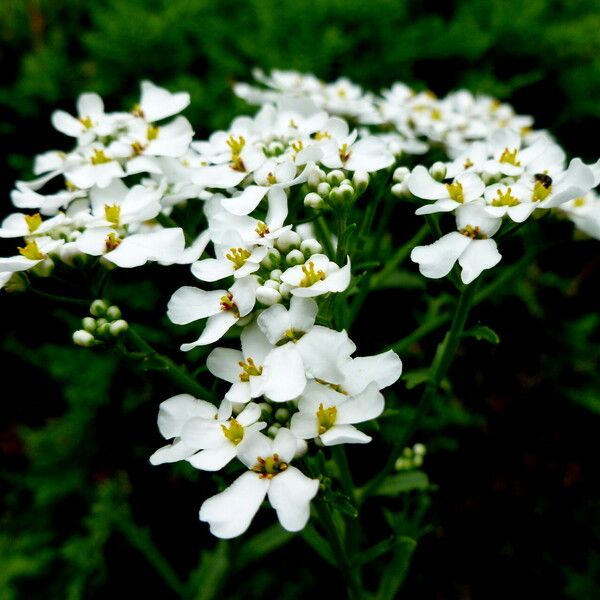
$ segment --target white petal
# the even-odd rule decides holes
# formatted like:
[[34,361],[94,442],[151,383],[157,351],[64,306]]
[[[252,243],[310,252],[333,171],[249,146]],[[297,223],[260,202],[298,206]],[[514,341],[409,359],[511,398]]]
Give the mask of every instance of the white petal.
[[182,325],[219,313],[221,309],[220,304],[221,297],[226,293],[223,290],[207,291],[188,286],[184,286],[175,291],[168,303],[168,317],[174,323]]
[[457,178],[457,181],[461,183],[463,190],[464,198],[466,202],[471,201],[480,197],[483,195],[485,189],[485,185],[481,179],[474,173],[465,173]]
[[256,291],[258,284],[254,277],[249,276],[235,281],[230,290],[241,317],[248,315],[254,307],[256,300]]
[[252,358],[256,365],[262,365],[268,353],[272,350],[272,346],[267,339],[256,322],[254,322],[244,328],[240,337],[241,345],[244,356],[248,358]]
[[239,363],[244,358],[241,351],[227,348],[216,348],[207,356],[206,365],[210,372],[215,376],[231,383],[240,382],[239,376],[241,371]]
[[357,429],[351,425],[337,425],[337,424],[320,436],[321,441],[324,445],[329,446],[346,443],[369,443],[372,438]]
[[377,418],[383,412],[384,406],[384,397],[378,390],[377,383],[371,383],[364,391],[339,404],[337,407],[336,425],[359,423],[365,421]]
[[281,427],[278,431],[273,441],[272,448],[272,454],[278,454],[280,459],[284,462],[288,462],[292,461],[296,450],[296,439],[289,429]]
[[222,430],[220,422],[211,417],[210,419],[199,417],[195,417],[185,422],[182,428],[181,435],[181,439],[189,446],[197,450],[218,447],[222,445],[226,439]]
[[235,215],[246,215],[252,212],[258,205],[267,193],[269,188],[261,186],[251,185],[244,189],[244,191],[239,195],[229,198],[224,198],[222,201],[222,206],[229,212]]
[[141,94],[140,107],[144,114],[144,118],[151,122],[157,121],[176,114],[185,109],[190,104],[190,95],[186,92],[171,93],[167,89],[159,87],[149,81],[143,81],[141,85]]
[[327,275],[325,282],[328,288],[332,292],[341,292],[347,289],[351,278],[351,270],[350,257],[348,256],[346,265],[338,270],[332,272]]
[[301,356],[293,343],[287,343],[282,346],[274,348],[265,359],[263,374],[264,380],[263,393],[274,402],[283,402],[291,400],[299,396],[302,392],[306,384],[305,367]]
[[226,393],[225,398],[232,403],[242,403],[244,404],[250,401],[253,396],[250,383],[240,381],[238,376],[238,381],[234,382],[228,392]]
[[192,264],[191,270],[193,275],[202,281],[212,282],[234,275],[234,267],[232,262],[209,258],[208,258]]
[[441,278],[445,276],[450,272],[456,261],[471,241],[468,237],[464,236],[458,232],[453,232],[444,236],[432,244],[425,246],[419,246],[414,248],[411,253],[411,260],[419,265],[419,269],[422,275],[429,278]]
[[413,170],[407,179],[407,185],[411,193],[416,197],[429,200],[435,200],[449,197],[448,190],[445,185],[435,180],[424,166],[418,165]]
[[197,449],[190,447],[181,440],[177,439],[173,443],[160,448],[151,455],[149,460],[152,465],[157,465],[167,463],[171,463],[186,459],[197,451]]
[[454,210],[461,205],[454,200],[450,199],[440,199],[433,203],[419,207],[415,212],[416,215],[420,215],[433,214],[441,212],[449,212]]
[[258,404],[254,403],[249,403],[237,416],[236,418],[239,423],[245,427],[253,424],[260,418],[261,414],[261,409]]
[[309,478],[296,468],[292,466],[272,479],[268,492],[269,502],[276,511],[279,520],[283,528],[289,531],[298,531],[304,528],[310,516],[310,502],[317,494],[319,487],[318,480]]
[[321,326],[315,326],[295,344],[302,358],[306,371],[314,377],[333,383],[339,382],[343,377],[340,366],[349,358],[355,347],[345,331],[340,332]]
[[97,117],[104,114],[104,104],[102,99],[97,93],[82,93],[77,100],[77,110],[80,117]]
[[238,446],[238,458],[250,469],[257,464],[258,457],[264,458],[273,455],[273,440],[258,431],[254,431],[248,436],[246,431],[243,441]]
[[208,318],[203,332],[199,338],[194,342],[181,345],[181,351],[188,351],[200,345],[206,345],[217,341],[237,322],[238,318],[234,315],[232,311],[222,311]]
[[292,417],[290,425],[290,429],[294,436],[301,439],[311,439],[315,438],[319,435],[318,430],[318,421],[315,413],[312,414],[297,412]]
[[207,419],[213,419],[217,412],[216,406],[206,401],[197,399],[189,394],[181,394],[163,401],[160,405],[158,417],[158,427],[161,434],[167,439],[180,436],[183,427],[187,421],[195,417],[201,417]]
[[303,332],[307,332],[313,327],[318,311],[318,305],[314,300],[305,298],[296,297],[292,297],[290,301],[289,316],[289,322],[292,329]]
[[468,284],[478,277],[483,270],[491,268],[497,264],[501,260],[501,256],[497,249],[496,242],[492,239],[486,239],[484,240],[473,240],[472,242],[458,259],[462,269],[461,278],[464,284]]
[[202,504],[199,515],[200,520],[209,523],[211,533],[217,537],[227,539],[240,535],[246,531],[265,497],[270,483],[268,479],[261,479],[258,474],[248,471],[234,481],[232,485],[222,492],[208,499]]
[[353,395],[360,392],[371,382],[376,382],[379,390],[380,389],[390,386],[398,380],[402,371],[402,362],[396,353],[391,350],[377,355],[362,357],[357,357],[344,364],[342,368],[345,377],[343,386],[349,393]]
[[227,442],[218,447],[202,450],[187,459],[190,464],[196,468],[202,470],[214,472],[219,470],[228,464],[236,456],[236,448],[234,444]]
[[284,338],[285,332],[293,327],[290,320],[290,314],[282,304],[276,304],[261,312],[257,319],[257,324],[270,343],[274,345]]
[[55,129],[68,136],[73,137],[77,137],[85,131],[85,126],[77,119],[62,110],[52,112],[51,121]]

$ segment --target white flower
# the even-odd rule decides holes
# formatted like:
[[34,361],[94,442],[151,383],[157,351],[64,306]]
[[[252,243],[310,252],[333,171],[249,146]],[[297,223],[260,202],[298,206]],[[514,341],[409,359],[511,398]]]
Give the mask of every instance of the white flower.
[[501,259],[496,243],[491,237],[499,228],[501,224],[501,219],[489,216],[483,201],[470,202],[458,208],[456,212],[457,231],[444,236],[429,246],[418,246],[411,251],[411,259],[418,264],[421,274],[430,278],[440,278],[446,276],[451,270],[457,260],[462,268],[461,278],[464,284],[470,283],[481,274],[483,270],[491,268],[497,264]]
[[76,164],[65,169],[65,177],[74,186],[81,189],[88,189],[94,186],[101,188],[105,188],[115,179],[124,177],[125,173],[120,164],[107,148],[101,145],[95,144],[84,149],[78,157]]
[[195,342],[183,344],[180,350],[187,351],[197,346],[213,343],[222,337],[238,320],[251,312],[255,304],[255,295],[258,284],[253,276],[237,279],[229,290],[205,291],[197,288],[186,286],[179,288],[172,296],[168,305],[168,316],[173,323],[180,324],[187,324],[203,318],[208,318],[203,333]]
[[16,189],[11,192],[11,200],[14,206],[21,209],[29,209],[38,210],[43,215],[56,215],[61,208],[65,208],[74,200],[84,198],[87,194],[86,190],[62,191],[52,194],[44,195],[39,193],[31,187],[31,182],[27,182],[16,181]]
[[302,297],[313,297],[330,292],[341,292],[348,288],[351,276],[350,257],[348,257],[346,265],[340,268],[337,264],[329,260],[328,256],[321,254],[315,254],[310,257],[304,265],[297,265],[286,270],[281,276],[281,280],[292,287],[291,295]]
[[85,230],[75,242],[80,252],[94,256],[101,256],[118,266],[124,268],[131,268],[141,266],[149,261],[155,261],[164,264],[187,264],[195,261],[202,252],[208,240],[205,236],[200,238],[189,248],[185,249],[185,237],[182,228],[160,228],[144,233],[137,233],[121,238],[113,227],[95,227]]
[[35,239],[28,239],[23,247],[18,248],[19,254],[11,257],[0,257],[0,273],[24,271],[29,270],[48,258],[49,255],[56,250],[64,243],[64,240],[55,240],[47,236],[43,236]]
[[457,176],[452,183],[441,183],[435,180],[424,166],[417,165],[407,179],[407,186],[412,194],[422,199],[435,200],[434,204],[428,204],[417,209],[415,214],[419,215],[453,211],[463,204],[480,198],[485,190],[485,185],[475,173],[464,173]]
[[590,192],[584,196],[565,203],[561,204],[560,208],[573,222],[578,229],[593,238],[600,240],[600,200],[595,192]]
[[269,371],[268,384],[263,389],[263,393],[272,400],[277,401],[289,400],[300,395],[304,389],[307,378],[313,377],[329,381],[337,381],[343,378],[342,366],[356,348],[345,331],[340,332],[314,324],[318,309],[316,302],[310,298],[291,297],[289,310],[277,303],[264,311],[257,317],[257,324],[274,348],[265,361],[265,369]]
[[545,173],[537,173],[531,177],[522,177],[519,181],[528,188],[530,196],[532,202],[537,203],[537,208],[554,208],[570,200],[583,196],[594,187],[595,179],[593,170],[578,158],[574,158],[570,163],[568,168],[557,176],[552,177]]
[[488,187],[485,191],[484,197],[487,203],[486,209],[487,213],[493,217],[501,218],[506,215],[512,220],[519,223],[524,222],[533,212],[537,208],[537,204],[531,201],[527,188],[522,184],[518,182],[511,185],[495,184]]
[[202,400],[197,400],[186,393],[161,402],[159,413],[159,429],[166,439],[175,438],[171,444],[157,450],[150,458],[150,463],[156,465],[168,462],[173,462],[185,459],[196,468],[209,471],[217,471],[230,462],[252,435],[265,427],[266,423],[257,423],[261,413],[259,406],[253,403],[248,404],[236,417],[232,416],[232,403],[224,399],[218,409],[213,405]]
[[363,391],[356,395],[352,396],[337,391],[328,385],[310,381],[298,403],[298,412],[292,416],[290,428],[293,434],[302,439],[312,439],[318,437],[323,444],[327,446],[345,443],[369,443],[371,438],[352,425],[376,418],[384,411],[384,398],[378,390],[377,384],[372,383]]
[[347,122],[336,117],[332,117],[324,126],[322,131],[317,134],[323,141],[321,147],[323,154],[320,162],[327,167],[333,169],[341,168],[351,171],[360,171],[373,172],[391,166],[394,162],[394,157],[389,151],[384,141],[374,136],[367,137],[357,140],[358,131],[354,130],[351,134]]
[[199,515],[200,520],[209,523],[211,534],[226,539],[235,537],[245,532],[266,496],[274,509],[283,528],[289,531],[298,531],[304,528],[310,516],[310,501],[316,496],[319,486],[318,480],[309,478],[296,468],[290,465],[296,451],[296,439],[288,429],[281,428],[273,441],[259,433],[252,437],[240,452],[239,457],[249,469],[222,492],[208,499],[202,504]]
[[53,126],[62,133],[68,136],[78,138],[80,145],[84,145],[94,140],[96,136],[108,136],[114,131],[113,120],[105,115],[103,102],[101,97],[94,93],[85,93],[80,95],[77,101],[77,108],[78,116],[74,117],[62,110],[58,110],[53,113],[51,118]]
[[62,213],[44,221],[38,212],[32,215],[26,215],[22,213],[13,213],[6,217],[3,221],[0,227],[0,238],[26,237],[42,235],[49,233],[54,229],[63,225],[67,222],[66,216]]
[[264,246],[257,246],[253,247],[242,240],[241,236],[235,232],[229,231],[228,239],[223,239],[220,244],[215,244],[215,251],[217,258],[207,258],[192,264],[192,274],[202,281],[213,282],[233,275],[236,279],[248,276],[259,269],[261,260],[265,257],[268,249]]
[[[252,323],[244,328],[240,337],[242,351],[226,348],[215,348],[207,357],[206,364],[210,372],[217,377],[233,384],[224,398],[235,403],[247,403],[253,398],[257,398],[263,394],[268,375],[265,371],[265,360],[273,348],[256,323]],[[295,394],[290,400],[299,394]]]
[[159,87],[149,81],[143,81],[141,84],[141,96],[140,103],[134,110],[138,115],[150,122],[158,121],[174,115],[185,109],[190,104],[190,95],[186,92],[180,92],[172,93],[164,88]]

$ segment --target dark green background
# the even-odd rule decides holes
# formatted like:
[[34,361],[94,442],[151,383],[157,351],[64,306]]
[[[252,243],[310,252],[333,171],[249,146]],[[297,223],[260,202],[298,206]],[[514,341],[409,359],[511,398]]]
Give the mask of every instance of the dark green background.
[[[68,148],[68,142],[50,128],[49,116],[56,107],[72,110],[77,94],[92,89],[105,96],[109,110],[130,106],[135,100],[140,78],[192,92],[192,104],[186,112],[199,136],[226,125],[235,114],[249,109],[231,93],[231,82],[249,79],[251,67],[297,69],[331,80],[344,75],[375,91],[399,80],[443,94],[459,85],[511,101],[519,112],[535,115],[537,127],[549,127],[571,154],[596,160],[600,146],[600,7],[592,0],[508,0],[444,2],[333,0],[292,1],[106,0],[102,2],[39,0],[0,1],[0,186],[4,199],[2,215],[10,211],[8,194],[16,177],[27,177],[34,154],[52,148]],[[547,252],[520,283],[512,285],[474,316],[501,334],[499,348],[468,340],[452,371],[455,384],[450,403],[437,406],[420,439],[431,446],[425,467],[438,491],[391,506],[407,520],[407,533],[421,538],[404,591],[407,598],[597,598],[600,567],[596,444],[600,406],[598,289],[600,278],[597,241],[584,241]],[[137,549],[148,547],[144,526],[183,580],[193,568],[194,598],[296,598],[329,589],[333,598],[344,598],[343,583],[299,540],[238,572],[242,545],[216,546],[196,520],[199,504],[214,488],[207,477],[180,466],[151,468],[146,458],[161,442],[154,423],[158,402],[177,391],[157,375],[147,375],[111,355],[75,349],[66,344],[80,314],[43,304],[33,297],[2,295],[0,313],[3,349],[0,430],[0,598],[106,598],[132,585],[149,597],[176,597]],[[185,270],[150,268],[144,274],[119,273],[110,299],[128,307],[130,318],[160,327],[155,343],[174,353],[185,335],[164,322],[164,307],[171,292],[188,278]],[[374,293],[353,333],[364,352],[375,352],[410,331],[421,317],[423,282],[406,291]],[[427,366],[437,339],[411,349],[404,357],[406,370]],[[407,240],[418,225],[410,210],[399,208],[394,239]],[[375,444],[367,451],[351,449],[352,464],[379,460],[386,447]],[[375,533],[386,535],[375,504],[365,517]],[[376,318],[391,301],[397,306],[393,326]],[[432,525],[425,533],[415,512],[424,503],[431,503],[424,521]],[[549,231],[559,239],[571,238],[570,227],[562,222]],[[273,521],[274,515],[263,511],[252,534]],[[400,385],[396,394],[409,406],[413,396]],[[518,259],[517,251],[504,257],[507,264]]]

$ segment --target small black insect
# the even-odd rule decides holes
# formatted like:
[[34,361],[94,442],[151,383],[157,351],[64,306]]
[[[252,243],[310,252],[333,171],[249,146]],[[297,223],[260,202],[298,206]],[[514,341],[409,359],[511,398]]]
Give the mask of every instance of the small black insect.
[[552,178],[548,175],[544,173],[538,173],[534,175],[535,180],[540,182],[545,188],[550,188],[553,182]]

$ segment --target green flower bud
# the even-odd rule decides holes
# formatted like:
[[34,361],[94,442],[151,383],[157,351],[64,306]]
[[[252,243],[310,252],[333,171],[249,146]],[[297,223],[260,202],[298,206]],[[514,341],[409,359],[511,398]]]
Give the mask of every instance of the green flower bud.
[[127,321],[122,319],[118,319],[109,325],[109,331],[111,336],[117,337],[127,331],[129,327]]
[[106,311],[106,316],[108,320],[113,320],[113,321],[121,318],[121,311],[118,306],[113,305],[108,307]]
[[289,266],[294,266],[304,264],[305,260],[304,254],[298,249],[291,250],[286,256],[286,261]]
[[72,339],[74,343],[79,346],[85,347],[89,347],[93,345],[95,341],[94,336],[90,332],[83,330],[78,330],[73,333]]
[[82,319],[82,325],[84,330],[88,332],[93,334],[96,330],[97,326],[96,320],[92,317],[86,317]]
[[106,313],[109,306],[105,300],[99,299],[95,299],[92,303],[90,307],[90,312],[92,316],[99,317],[103,317]]

